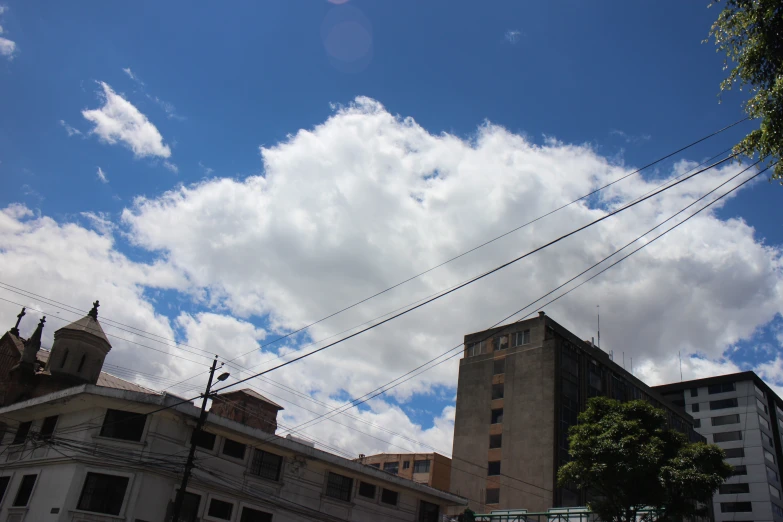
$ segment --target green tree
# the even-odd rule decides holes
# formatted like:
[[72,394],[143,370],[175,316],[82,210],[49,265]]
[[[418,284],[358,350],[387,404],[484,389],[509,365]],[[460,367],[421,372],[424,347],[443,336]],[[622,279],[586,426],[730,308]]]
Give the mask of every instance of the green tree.
[[[710,35],[714,38],[717,50],[726,53],[725,69],[731,68],[728,76],[721,84],[721,91],[730,89],[737,83],[741,88],[749,87],[750,97],[745,103],[745,111],[751,119],[760,119],[759,128],[752,131],[735,147],[735,151],[750,156],[757,155],[771,162],[780,160],[783,155],[783,0],[726,0],[724,8],[711,28]],[[783,164],[777,162],[773,171],[773,178],[783,179]],[[720,3],[721,0],[715,0],[710,6]]]
[[589,401],[587,409],[579,415],[579,424],[571,427],[569,436],[571,461],[558,470],[558,483],[562,486],[570,484],[591,492],[593,499],[588,502],[590,509],[606,522],[635,522],[638,510],[648,507],[660,512],[658,520],[676,520],[705,514],[705,508],[697,506],[696,501],[706,505],[711,502],[712,493],[732,472],[732,467],[724,462],[724,452],[717,446],[700,442],[691,444],[684,435],[667,427],[666,413],[641,400],[622,403],[605,397],[595,397]]

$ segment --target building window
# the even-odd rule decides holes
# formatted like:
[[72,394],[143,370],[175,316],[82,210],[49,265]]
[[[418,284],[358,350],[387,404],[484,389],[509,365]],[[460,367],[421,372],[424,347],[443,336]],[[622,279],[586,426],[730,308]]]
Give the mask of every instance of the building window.
[[484,341],[476,342],[468,344],[467,348],[468,356],[469,357],[475,356],[487,353],[487,342],[485,339]]
[[690,391],[690,396],[693,397],[697,397],[698,395],[698,388],[691,388]]
[[774,482],[778,482],[779,478],[777,472],[770,468],[771,467],[766,467],[767,477],[768,477],[768,481]]
[[[201,500],[201,495],[186,491],[183,497],[183,501],[178,522],[194,522],[199,519],[197,518]],[[168,513],[166,520],[167,522],[171,522],[171,518],[174,514]],[[170,511],[173,507],[173,503],[169,507]],[[178,493],[179,489],[176,490]]]
[[416,460],[414,463],[414,473],[430,473],[430,460]]
[[741,448],[734,448],[724,449],[725,457],[728,458],[741,458],[745,457],[744,448],[739,447]]
[[501,474],[501,462],[499,461],[491,461],[489,462],[488,463],[488,471],[487,475],[490,476],[496,476]]
[[712,385],[708,387],[708,394],[714,394],[730,392],[736,391],[736,387],[734,382],[729,382],[731,383],[727,383]]
[[780,500],[781,496],[780,490],[772,485],[768,485],[769,489],[771,495]]
[[720,426],[734,424],[740,424],[740,418],[739,414],[733,414],[731,415],[717,416],[711,418],[711,426]]
[[764,418],[760,416],[758,417],[759,423],[759,425],[767,429],[768,430],[770,430],[770,425],[768,421]]
[[738,512],[752,512],[752,506],[751,502],[720,502],[721,512],[725,513]]
[[40,431],[40,435],[42,439],[46,440],[50,439],[54,432],[58,417],[57,415],[53,416],[45,417]]
[[733,484],[723,484],[719,486],[719,494],[725,495],[726,494],[738,494],[749,493],[749,484],[745,483],[737,483]]
[[86,476],[77,509],[92,512],[118,516],[120,513],[129,481],[128,477],[95,473],[89,472]]
[[503,382],[498,384],[493,384],[492,387],[491,396],[492,400],[501,399],[504,397],[504,386]]
[[523,345],[530,344],[531,340],[531,332],[530,329],[518,332],[512,334],[513,341],[512,344],[514,347]]
[[353,479],[329,471],[326,491],[325,495],[330,497],[349,502],[352,488]]
[[491,410],[491,424],[495,424],[502,423],[503,419],[503,410],[502,408],[500,409],[495,409]]
[[409,469],[410,467],[410,461],[403,461],[403,470]]
[[502,359],[495,359],[493,363],[493,374],[497,375],[498,374],[503,374],[505,371],[505,358],[500,358]]
[[761,435],[763,441],[767,443],[767,445],[773,448],[774,448],[774,444],[773,439],[769,436],[763,433]]
[[747,469],[746,465],[737,465],[732,467],[734,468],[732,475],[735,476],[747,475]]
[[693,423],[693,427],[696,428],[701,428],[701,419],[694,419]]
[[211,498],[208,511],[208,516],[223,520],[231,520],[232,517],[234,504],[233,503],[214,498]]
[[387,462],[383,464],[383,471],[393,474],[398,474],[399,468],[399,462]]
[[700,404],[698,403],[693,403],[691,406],[692,412],[699,412],[700,410]]
[[23,476],[12,506],[15,507],[26,507],[30,500],[31,495],[37,479],[37,474],[32,474]]
[[496,337],[494,341],[495,350],[502,350],[508,348],[508,338],[507,334],[502,336]]
[[387,504],[396,506],[398,501],[398,496],[399,496],[398,492],[383,488],[381,494],[381,502]]
[[198,447],[208,450],[213,450],[216,442],[216,435],[212,433],[206,432],[202,430],[198,432],[195,431],[192,433],[193,441],[196,445]]
[[764,397],[764,393],[754,382],[754,389],[756,393],[757,394],[761,397],[763,398]]
[[757,398],[756,397],[756,401],[758,409],[766,414],[770,414],[769,413],[767,405]]
[[147,415],[127,411],[108,409],[100,432],[100,436],[130,441],[141,441],[146,423]]
[[774,503],[772,503],[772,510],[773,514],[781,518],[783,518],[783,508]]
[[368,464],[371,467],[375,467],[373,468],[379,469],[380,467],[380,463],[372,463]]
[[23,422],[19,424],[14,437],[11,444],[21,444],[25,442],[30,430],[32,424],[31,420],[27,422]]
[[81,359],[77,370],[77,373],[81,373],[82,370],[86,361],[86,354],[84,354]]
[[250,473],[260,477],[275,481],[279,480],[283,457],[278,455],[261,450],[255,448],[250,469]]
[[377,487],[372,484],[364,482],[360,482],[358,490],[358,495],[368,498],[373,499],[375,498]]
[[501,448],[502,446],[502,435],[490,435],[489,448],[492,449],[497,448]]
[[65,365],[68,358],[69,352],[69,351],[70,350],[66,349],[60,363],[60,368],[64,368]]
[[500,500],[500,488],[487,488],[486,491],[486,504],[498,504]]
[[0,476],[0,503],[1,505],[4,498],[10,482],[10,476]]
[[223,445],[222,454],[230,457],[238,459],[243,460],[245,456],[246,446],[245,444],[229,439],[225,439]]
[[421,500],[419,507],[419,511],[418,522],[439,522],[439,509],[438,505]]
[[773,455],[773,454],[766,450],[764,450],[764,456],[766,460],[774,464],[775,462],[775,458]]
[[742,431],[730,431],[728,432],[717,433],[713,434],[713,440],[715,443],[722,442],[734,441],[738,440],[742,440]]
[[738,406],[738,402],[737,398],[731,398],[727,399],[713,401],[710,401],[710,410],[715,410],[731,408]]
[[272,522],[272,514],[258,510],[246,507],[243,507],[241,516],[239,522]]

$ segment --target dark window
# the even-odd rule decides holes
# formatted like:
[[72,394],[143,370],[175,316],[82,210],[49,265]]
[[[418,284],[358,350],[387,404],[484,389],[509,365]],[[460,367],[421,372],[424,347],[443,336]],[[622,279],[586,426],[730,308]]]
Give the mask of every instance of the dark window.
[[502,383],[498,384],[493,384],[492,387],[492,396],[491,394],[492,400],[501,399],[504,397],[504,385],[505,384]]
[[775,457],[769,451],[765,450],[763,450],[763,452],[765,459],[774,464],[775,462]]
[[693,427],[696,428],[701,428],[701,420],[699,419],[694,419],[693,423]]
[[783,508],[782,508],[773,502],[771,505],[772,505],[772,510],[773,514],[777,515],[778,517],[783,518]]
[[726,458],[741,458],[745,457],[744,448],[730,448],[728,449],[724,449],[724,451]]
[[403,461],[403,470],[409,469],[410,467],[410,461]]
[[368,465],[375,468],[378,469],[380,468],[380,463],[372,463]]
[[731,415],[717,416],[711,418],[711,422],[712,426],[720,426],[734,424],[740,424],[740,418],[739,414],[733,414]]
[[717,433],[713,434],[713,442],[726,442],[731,441],[742,440],[742,431],[730,431],[728,432]]
[[493,424],[502,423],[503,419],[503,409],[501,408],[502,409],[497,409],[491,410],[491,424]]
[[770,425],[768,421],[763,417],[759,416],[758,419],[760,426],[764,427],[765,429],[770,430]]
[[719,486],[719,494],[736,494],[749,493],[749,484],[745,483],[737,483],[733,484],[723,484]]
[[326,496],[349,502],[352,488],[353,479],[329,471],[326,493]]
[[8,487],[10,480],[10,476],[0,476],[0,503],[2,503],[4,497]]
[[697,397],[698,395],[698,389],[696,388],[691,388],[690,391],[690,396],[693,397]]
[[240,522],[272,522],[272,514],[264,512],[254,509],[246,507],[242,507],[242,513],[240,518]]
[[746,465],[735,465],[737,466],[733,466],[733,471],[732,475],[734,476],[747,475],[747,469]]
[[108,409],[104,419],[100,434],[101,436],[130,441],[140,441],[142,437],[146,423],[147,415],[127,411]]
[[20,444],[24,443],[29,433],[32,423],[31,421],[27,421],[19,424],[13,440],[11,444]]
[[31,475],[24,475],[16,494],[13,504],[14,507],[24,507],[28,505],[37,477],[36,473]]
[[752,506],[751,502],[720,502],[721,512],[725,513],[736,512],[752,512]]
[[242,443],[229,439],[225,439],[224,442],[222,452],[224,455],[241,460],[245,458],[246,445]]
[[232,516],[233,510],[234,505],[232,503],[213,498],[211,499],[208,511],[208,515],[212,517],[224,520],[230,520]]
[[727,383],[712,385],[708,387],[708,394],[715,394],[728,392],[732,392],[736,390],[735,383],[731,382]]
[[[189,492],[185,492],[178,522],[195,522],[198,520],[197,516],[201,500],[201,496],[197,494]],[[167,522],[171,522],[173,516],[173,512],[168,514]],[[173,507],[173,503],[169,506],[170,511]]]
[[710,401],[710,410],[714,410],[730,408],[738,406],[737,398],[730,398],[728,399],[718,400],[714,401]]
[[685,407],[685,403],[684,399],[676,399],[678,400],[674,400],[670,401],[676,406],[683,408]]
[[486,491],[486,504],[498,504],[500,500],[500,488],[488,488]]
[[387,504],[396,506],[398,501],[398,496],[399,496],[398,492],[390,490],[383,488],[381,494],[381,502]]
[[86,360],[86,355],[87,354],[83,355],[80,361],[77,371],[77,373],[81,373],[82,370]]
[[397,474],[399,470],[399,462],[386,462],[383,466],[383,471],[393,474]]
[[503,447],[502,446],[502,435],[490,435],[490,439],[489,446],[490,449]]
[[691,406],[692,412],[699,412],[700,410],[700,404],[698,403],[693,403]]
[[757,398],[756,397],[756,401],[758,409],[762,411],[766,414],[768,414],[769,413],[767,405]]
[[495,350],[500,350],[508,348],[508,337],[509,336],[505,335],[504,336],[500,336],[495,338],[494,342]]
[[67,348],[64,352],[63,358],[61,359],[60,368],[64,368],[65,365],[68,358],[69,352],[69,351]]
[[374,499],[376,494],[377,487],[375,485],[364,482],[360,482],[358,490],[358,494],[364,497]]
[[255,449],[251,463],[250,472],[255,475],[275,481],[279,480],[283,457],[278,455],[261,450]]
[[414,473],[429,473],[430,469],[430,460],[415,460],[414,463]]
[[767,476],[769,481],[774,482],[778,482],[779,478],[777,472],[768,467],[766,467]]
[[53,435],[58,418],[58,416],[54,416],[46,417],[43,422],[41,428],[40,435],[42,439],[49,439]]
[[124,499],[127,486],[129,481],[129,477],[93,473],[87,473],[77,509],[81,510],[112,515],[119,515]]
[[439,522],[439,509],[438,505],[421,500],[419,510],[418,522]]
[[501,471],[501,462],[499,461],[490,461],[488,464],[488,476],[493,476],[500,475]]
[[196,445],[198,447],[209,450],[213,450],[216,442],[216,436],[215,434],[203,431],[196,432],[194,431],[192,435],[193,441]]
[[519,346],[529,344],[531,341],[531,337],[530,330],[526,330],[512,334],[512,346]]
[[493,363],[493,374],[503,374],[505,371],[505,358],[500,358],[502,359],[495,359]]

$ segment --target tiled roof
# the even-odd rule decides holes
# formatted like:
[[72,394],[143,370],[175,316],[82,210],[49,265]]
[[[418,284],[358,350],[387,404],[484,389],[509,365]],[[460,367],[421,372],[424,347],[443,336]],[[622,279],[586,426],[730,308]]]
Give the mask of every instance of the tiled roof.
[[60,330],[70,330],[83,331],[92,334],[110,344],[99,322],[90,315],[86,315],[81,319],[61,328]]

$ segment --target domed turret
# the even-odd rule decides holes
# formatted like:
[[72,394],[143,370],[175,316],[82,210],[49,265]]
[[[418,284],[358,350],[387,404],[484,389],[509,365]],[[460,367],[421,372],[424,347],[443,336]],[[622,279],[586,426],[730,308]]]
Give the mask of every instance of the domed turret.
[[79,381],[95,384],[100,374],[105,357],[112,348],[97,319],[99,302],[95,301],[91,310],[85,317],[54,332],[54,341],[47,364],[47,369],[52,375],[64,377]]

